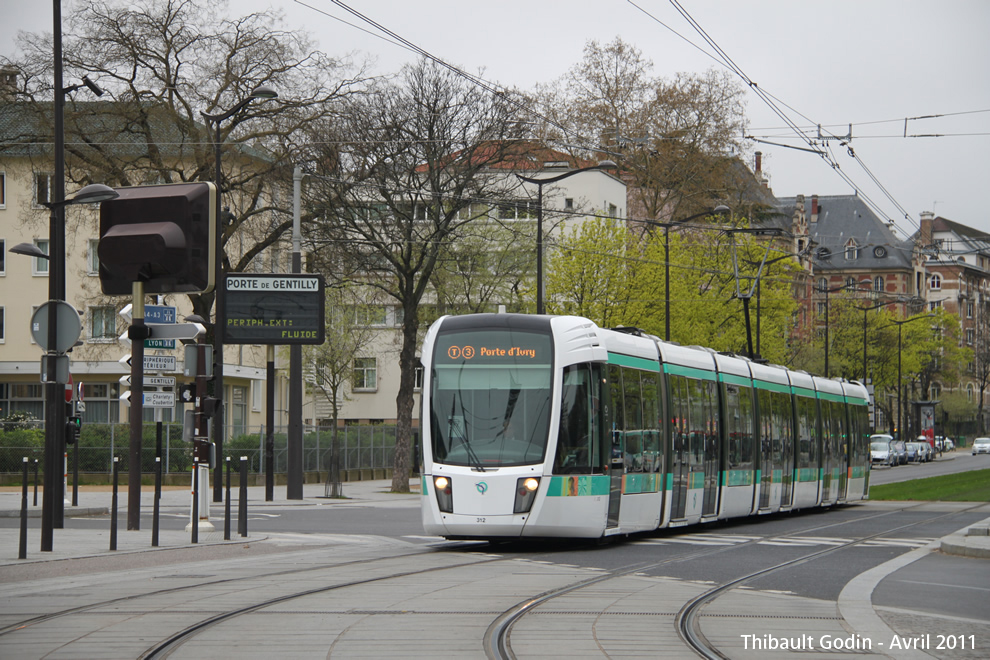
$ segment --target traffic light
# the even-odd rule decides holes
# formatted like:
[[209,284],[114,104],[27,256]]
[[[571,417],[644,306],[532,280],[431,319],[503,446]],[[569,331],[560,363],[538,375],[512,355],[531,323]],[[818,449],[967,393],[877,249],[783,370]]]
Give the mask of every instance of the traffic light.
[[81,417],[77,416],[72,416],[67,419],[65,430],[65,445],[71,445],[77,442],[81,428]]
[[190,293],[211,291],[214,286],[216,219],[216,188],[212,182],[140,186],[116,189],[120,197],[101,204],[100,221],[100,238],[98,247],[99,273],[103,294],[124,295],[132,293],[132,284],[139,281],[144,283],[144,293]]

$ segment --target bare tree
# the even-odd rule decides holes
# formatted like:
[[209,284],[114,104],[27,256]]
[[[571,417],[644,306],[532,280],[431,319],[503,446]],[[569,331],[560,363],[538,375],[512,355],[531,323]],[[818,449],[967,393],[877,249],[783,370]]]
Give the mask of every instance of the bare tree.
[[[224,269],[231,271],[247,271],[262,253],[279,243],[291,228],[290,196],[277,189],[289,178],[299,150],[298,129],[333,114],[339,101],[362,86],[362,71],[313,49],[307,35],[283,29],[280,15],[270,10],[232,19],[224,14],[225,4],[198,0],[84,0],[73,3],[65,14],[63,44],[66,81],[87,75],[107,91],[100,101],[68,101],[65,114],[67,178],[79,186],[96,180],[114,186],[214,180],[214,127],[203,120],[201,113],[218,114],[231,110],[262,84],[279,90],[278,101],[251,104],[221,123],[220,141],[224,144],[222,198],[229,211],[223,215]],[[25,138],[45,143],[51,136],[52,60],[51,34],[21,34],[18,57],[0,59],[0,63],[23,72],[17,98],[24,115]],[[190,295],[194,311],[208,319],[215,294]]]
[[342,486],[340,478],[340,455],[338,422],[341,406],[347,398],[345,385],[352,375],[354,360],[372,340],[371,327],[355,323],[355,310],[362,302],[355,290],[337,286],[327,288],[326,315],[326,340],[323,344],[304,347],[303,357],[308,366],[308,380],[312,389],[321,393],[330,406],[331,449],[328,462],[327,497],[342,497]]
[[367,97],[350,99],[344,114],[319,143],[334,145],[316,156],[323,178],[316,209],[323,221],[315,236],[322,267],[330,274],[366,284],[398,303],[402,311],[399,391],[397,397],[397,436],[392,491],[407,492],[409,487],[414,390],[421,303],[433,296],[432,280],[441,258],[450,254],[450,245],[464,236],[470,226],[487,218],[471,211],[472,203],[505,199],[517,184],[507,173],[492,169],[513,155],[517,130],[513,116],[514,103],[502,95],[489,95],[437,63],[423,61],[403,69],[398,78],[379,82]]
[[[740,177],[738,155],[744,152],[740,138],[744,121],[743,89],[728,74],[710,70],[703,74],[677,74],[671,80],[651,75],[653,64],[635,47],[618,38],[605,45],[593,40],[586,45],[583,59],[559,80],[536,88],[538,132],[544,140],[580,147],[619,160],[630,185],[629,217],[655,219],[675,219],[706,211],[717,203],[740,199],[740,193],[752,186],[752,177]],[[754,218],[750,209],[742,209],[737,202],[733,209]]]

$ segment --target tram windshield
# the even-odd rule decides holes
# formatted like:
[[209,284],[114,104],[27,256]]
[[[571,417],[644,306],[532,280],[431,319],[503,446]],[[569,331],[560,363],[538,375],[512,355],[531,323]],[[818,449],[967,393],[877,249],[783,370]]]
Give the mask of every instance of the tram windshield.
[[436,462],[485,469],[542,462],[546,449],[550,417],[552,356],[551,337],[547,334],[499,328],[438,335],[435,349],[429,407],[433,457]]

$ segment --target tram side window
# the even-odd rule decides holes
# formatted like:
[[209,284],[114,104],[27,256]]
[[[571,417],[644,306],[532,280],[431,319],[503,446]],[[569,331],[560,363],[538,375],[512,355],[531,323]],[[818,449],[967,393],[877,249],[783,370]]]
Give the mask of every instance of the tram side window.
[[643,472],[644,461],[643,457],[644,447],[642,411],[642,399],[640,373],[636,370],[623,368],[623,422],[624,451],[623,455],[626,472]]
[[798,459],[797,466],[803,469],[818,465],[818,454],[815,434],[816,430],[814,426],[816,401],[808,397],[798,396],[796,400],[797,404],[797,421]]
[[680,376],[668,375],[668,385],[670,400],[671,431],[673,450],[673,459],[675,467],[682,462],[688,449],[687,443],[688,403],[687,378]]
[[662,456],[660,443],[661,431],[660,394],[659,379],[657,374],[649,373],[641,373],[641,379],[642,387],[643,470],[647,472],[659,472],[662,468]]
[[730,469],[743,470],[753,470],[753,448],[752,444],[753,426],[753,404],[751,388],[730,384],[725,384],[726,414],[726,428],[728,443],[728,465]]
[[[761,454],[761,461],[769,461],[772,455],[773,443],[774,436],[773,432],[772,399],[771,392],[765,389],[758,389],[759,406],[759,427]],[[764,475],[765,478],[770,475]]]
[[793,446],[792,442],[793,430],[792,407],[791,394],[780,392],[772,392],[773,406],[774,436],[774,463],[786,466],[790,465],[793,457]]
[[588,364],[565,367],[563,378],[561,414],[554,468],[554,474],[585,474],[602,473],[605,460],[602,454],[600,396],[598,388],[601,379],[596,377],[597,368]]
[[623,431],[625,427],[623,399],[622,368],[616,365],[608,365],[608,380],[610,399],[611,422],[610,431],[610,438],[612,458],[621,457],[624,450],[624,436]]
[[707,448],[707,438],[711,409],[706,390],[707,381],[688,379],[689,411],[689,436],[690,464],[694,470],[700,471],[704,470],[705,453]]
[[848,446],[849,432],[848,424],[846,418],[846,407],[844,403],[836,402],[831,403],[835,437],[836,439],[836,456],[840,458],[846,458],[849,450]]

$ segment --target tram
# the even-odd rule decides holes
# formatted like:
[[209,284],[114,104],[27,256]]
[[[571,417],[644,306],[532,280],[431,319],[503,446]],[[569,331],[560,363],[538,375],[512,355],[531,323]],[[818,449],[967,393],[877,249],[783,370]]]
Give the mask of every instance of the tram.
[[630,328],[604,329],[581,317],[508,314],[480,314],[442,317],[427,332],[421,356],[425,374],[421,407],[422,519],[426,533],[452,539],[509,539],[550,537],[597,538],[810,507],[824,507],[867,498],[869,485],[868,392],[861,383],[823,378],[701,348],[676,345]]

